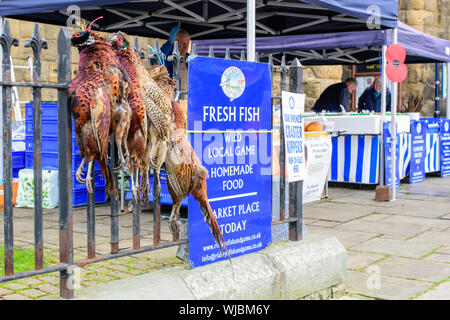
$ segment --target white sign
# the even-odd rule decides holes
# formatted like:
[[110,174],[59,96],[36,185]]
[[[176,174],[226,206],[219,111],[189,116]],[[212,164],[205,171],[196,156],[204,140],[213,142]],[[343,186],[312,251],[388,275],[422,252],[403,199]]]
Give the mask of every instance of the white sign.
[[304,122],[301,115],[304,111],[305,95],[282,91],[282,102],[283,122],[284,130],[285,148],[286,170],[288,182],[293,182],[305,179],[304,135]]
[[305,141],[306,165],[306,174],[303,186],[303,203],[306,203],[320,200],[327,178],[331,161],[332,147],[331,138],[328,133],[315,133],[311,132],[306,134]]

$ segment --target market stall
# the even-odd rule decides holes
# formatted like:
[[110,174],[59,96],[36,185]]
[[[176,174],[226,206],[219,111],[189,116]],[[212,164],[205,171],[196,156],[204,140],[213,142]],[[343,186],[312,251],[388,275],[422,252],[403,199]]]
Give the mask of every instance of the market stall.
[[[303,65],[330,65],[337,64],[364,65],[372,63],[382,63],[384,55],[382,49],[395,42],[401,44],[406,50],[406,63],[450,63],[450,41],[433,37],[399,22],[397,30],[373,30],[272,37],[256,38],[256,51],[260,53],[260,60],[266,59],[270,56],[274,59],[284,57],[288,60],[297,56]],[[370,184],[385,184],[385,164],[383,130],[383,123],[390,120],[382,107],[381,114],[318,114],[317,117],[306,118],[305,122],[317,120],[333,124],[335,135],[333,142],[332,162],[329,177],[330,181]],[[398,167],[400,180],[408,176],[411,153],[411,139],[410,132],[411,120],[409,116],[399,114],[396,118],[399,154]],[[426,131],[426,149],[425,154],[426,172],[434,172],[439,170],[439,141],[438,124],[434,122],[428,123],[424,120]],[[237,53],[245,49],[243,39],[227,39],[199,40],[195,42],[198,54],[205,54],[212,45],[217,56],[227,49],[231,53]],[[385,85],[383,90],[387,90]]]

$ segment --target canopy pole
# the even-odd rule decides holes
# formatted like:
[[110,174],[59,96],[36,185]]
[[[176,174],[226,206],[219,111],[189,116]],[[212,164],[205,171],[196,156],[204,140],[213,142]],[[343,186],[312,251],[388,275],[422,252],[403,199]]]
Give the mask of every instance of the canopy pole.
[[439,63],[435,63],[435,118],[440,118],[440,114],[439,95],[439,83],[440,85],[439,76]]
[[380,166],[379,168],[380,186],[384,186],[385,159],[384,148],[384,135],[383,124],[385,120],[386,107],[387,87],[386,63],[386,54],[387,46],[383,44],[382,48],[381,75],[382,92],[381,99],[381,128],[380,151]]
[[[396,154],[397,141],[396,126],[396,119],[397,107],[398,99],[397,101],[398,89],[398,82],[392,82],[393,86],[391,104],[391,185],[390,183],[391,189],[391,195],[392,193],[391,201],[396,201],[396,188],[395,190],[396,182],[396,161],[397,163]],[[397,28],[394,28],[392,34],[392,43],[397,45]]]
[[[0,137],[0,178],[3,185],[3,134],[1,139]],[[3,133],[3,109],[0,105],[0,132]],[[3,16],[0,16],[0,34],[4,33],[3,32],[3,24],[4,20]],[[3,65],[4,64],[0,63],[0,79],[3,80]],[[0,57],[4,56],[3,55],[3,49],[1,45],[0,47]],[[2,99],[2,91],[4,91],[0,89],[0,101],[4,101]]]
[[446,106],[446,115],[447,119],[450,119],[450,62],[447,62],[447,69],[446,67],[447,75],[447,89]]
[[255,0],[247,0],[247,61],[255,61],[255,25],[256,21],[255,17],[256,13],[256,5]]

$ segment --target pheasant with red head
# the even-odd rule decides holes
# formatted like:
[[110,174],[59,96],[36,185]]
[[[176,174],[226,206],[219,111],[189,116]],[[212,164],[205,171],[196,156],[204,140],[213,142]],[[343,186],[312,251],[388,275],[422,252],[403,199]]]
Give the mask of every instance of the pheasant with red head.
[[[75,126],[76,141],[83,159],[76,173],[76,179],[82,183],[86,183],[89,192],[93,193],[90,182],[93,160],[98,161],[106,181],[106,190],[108,197],[110,192],[117,193],[107,159],[108,139],[110,133],[114,133],[119,155],[120,167],[124,166],[127,162],[122,151],[122,143],[127,136],[131,115],[131,110],[126,99],[129,79],[111,48],[107,46],[103,38],[98,34],[90,30],[94,19],[87,29],[76,33],[71,38],[72,45],[77,47],[79,51],[79,67],[76,76],[71,82],[69,88],[69,101],[71,105]],[[89,169],[85,178],[83,178],[82,168],[87,160]],[[123,146],[128,155],[126,140]]]
[[[159,179],[160,169],[165,159],[167,148],[167,144],[172,131],[173,114],[170,102],[148,73],[134,49],[130,47],[128,41],[123,33],[119,32],[111,35],[108,40],[107,43],[113,47],[120,61],[129,74],[132,80],[141,96],[144,105],[147,118],[147,142],[141,166],[142,170],[141,186],[142,202],[148,201],[149,182],[148,173],[150,167],[154,169],[157,179],[157,187],[155,194],[160,193],[160,186]],[[137,183],[137,177],[134,182]]]
[[133,167],[129,164],[129,171],[131,174],[132,190],[133,200],[137,203],[140,199],[140,193],[148,193],[148,187],[146,188],[145,181],[141,186],[144,190],[139,190],[139,174],[142,169],[149,166],[146,163],[146,154],[148,130],[148,119],[145,106],[140,91],[140,84],[136,75],[136,69],[133,62],[136,58],[133,50],[129,49],[129,44],[120,32],[111,35],[106,42],[109,46],[113,47],[114,51],[120,62],[130,78],[130,84],[128,94],[128,101],[132,111],[132,115],[128,137],[128,145],[131,159],[133,163]]

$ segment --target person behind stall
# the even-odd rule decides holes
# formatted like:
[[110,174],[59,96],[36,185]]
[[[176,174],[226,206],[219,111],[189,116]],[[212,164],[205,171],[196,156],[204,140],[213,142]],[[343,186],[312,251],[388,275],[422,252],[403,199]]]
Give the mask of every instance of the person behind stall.
[[[184,62],[180,62],[179,67],[179,73],[181,81],[181,90],[187,93],[188,73],[188,59],[189,55],[188,50],[190,42],[190,36],[188,32],[181,29],[179,24],[171,28],[169,39],[161,48],[161,52],[165,55],[166,59],[165,64],[167,68],[169,74],[172,79],[173,77],[173,64],[167,61],[167,57],[173,53],[174,46],[174,42],[177,41],[180,54],[182,56],[185,58]],[[180,89],[178,82],[177,85],[177,89]]]
[[350,96],[355,90],[357,86],[357,81],[353,78],[348,78],[343,82],[331,85],[325,89],[316,102],[312,110],[316,112],[321,112],[324,110],[328,112],[339,112],[348,111],[350,102]]
[[[365,89],[365,90],[359,98],[358,101],[358,107],[359,111],[368,110],[366,111],[372,112],[372,111],[377,113],[381,112],[381,81],[379,77],[376,77],[374,80],[372,85]],[[387,89],[386,96],[386,111],[391,111],[391,95],[389,89]]]

